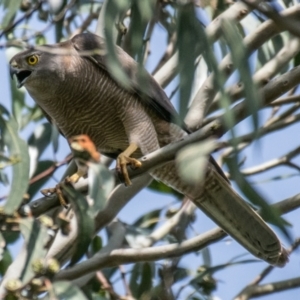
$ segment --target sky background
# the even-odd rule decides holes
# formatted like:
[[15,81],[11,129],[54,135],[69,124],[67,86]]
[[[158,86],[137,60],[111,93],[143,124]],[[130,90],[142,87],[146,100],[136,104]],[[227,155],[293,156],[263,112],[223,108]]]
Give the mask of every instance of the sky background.
[[[254,148],[249,146],[243,153],[247,158],[244,165],[245,168],[259,164],[282,155],[299,145],[299,123],[282,130],[268,135]],[[298,174],[292,169],[285,167],[280,167],[249,178],[251,182],[258,182],[255,186],[272,204],[299,193],[300,187]],[[214,293],[217,299],[232,299],[241,289],[252,281],[268,264],[262,262],[247,264],[229,267],[217,273],[213,276],[218,282],[218,288]],[[167,206],[179,207],[180,203],[175,201],[173,197],[159,194],[146,189],[141,192],[122,210],[118,216],[123,222],[130,223],[151,210]],[[244,259],[254,258],[243,248],[229,237],[209,247],[212,259],[212,265],[224,264],[240,254],[245,254]],[[6,53],[5,49],[0,49],[0,90],[0,103],[10,110],[11,106],[10,83]],[[262,283],[278,281],[299,276],[299,266],[300,258],[298,250],[291,255],[289,264],[283,269],[276,268]],[[162,27],[156,26],[151,43],[151,53],[147,65],[148,70],[152,70],[161,56],[165,45],[161,43],[166,40],[166,33]],[[214,223],[199,210],[197,210],[197,219],[188,230],[188,236],[192,237],[215,227]],[[193,274],[197,268],[202,264],[202,257],[198,254],[189,254],[179,265],[189,268]],[[299,211],[295,211],[284,217],[294,226],[289,229],[293,237],[299,236],[300,229],[299,220]],[[299,289],[289,291],[262,297],[267,300],[298,299]],[[56,160],[61,161],[70,152],[65,139],[60,138],[59,150],[56,155]],[[236,128],[239,134],[250,132],[249,120],[245,120]],[[34,129],[31,125],[20,133],[23,138],[27,139]],[[44,153],[42,158],[53,159],[53,152],[51,147]],[[51,29],[46,35],[48,43],[52,43],[54,39],[54,33]],[[262,122],[268,118],[270,110],[265,110],[260,116]],[[170,94],[176,86],[174,82],[166,88],[166,94]],[[275,229],[285,245],[289,246],[288,242],[275,227]],[[13,246],[13,255],[17,254],[21,242]],[[63,171],[63,167],[54,175],[55,179],[59,179]],[[6,193],[7,189],[0,185],[0,196]],[[269,180],[276,176],[288,177],[282,180]],[[55,180],[50,180],[45,187],[50,187],[55,184]],[[296,157],[293,161],[300,165],[300,158]],[[188,294],[183,292],[180,299],[185,299]],[[93,23],[89,30],[94,31],[96,23]],[[27,96],[26,101],[32,104],[32,100]],[[175,286],[180,287],[184,282],[183,280]],[[130,271],[130,264],[124,268]],[[175,96],[174,104],[176,107],[177,101]],[[292,173],[297,176],[289,177]],[[41,25],[36,21],[37,26]],[[236,188],[233,182],[233,187]]]

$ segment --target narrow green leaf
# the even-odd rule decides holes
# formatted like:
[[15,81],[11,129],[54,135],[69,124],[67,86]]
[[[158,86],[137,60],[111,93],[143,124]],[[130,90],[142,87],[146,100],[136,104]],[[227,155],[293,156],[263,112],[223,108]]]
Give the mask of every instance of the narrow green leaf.
[[176,162],[178,169],[179,174],[183,180],[189,183],[195,184],[199,184],[204,180],[208,158],[210,154],[215,148],[215,140],[207,140],[205,141],[188,146],[179,151],[176,158]]
[[7,270],[11,263],[12,263],[13,259],[8,249],[1,249],[4,251],[1,253],[0,266],[0,275],[3,276],[4,276]]
[[[30,185],[27,192],[31,198],[38,192],[39,192],[43,185],[50,179],[52,175],[51,174],[41,178],[41,179],[35,182]],[[38,162],[36,170],[32,177],[33,178],[38,175],[47,170],[54,165],[54,162],[50,160],[44,160]]]
[[137,61],[142,64],[144,56],[144,38],[147,26],[154,13],[154,8],[155,2],[152,0],[138,1],[140,0],[133,0],[131,7],[131,20],[130,24],[129,29],[126,35],[126,40],[129,40],[130,46],[128,47],[129,53],[133,58],[137,57]]
[[42,34],[38,34],[35,39],[35,44],[38,45],[43,45],[47,44],[47,42],[46,37]]
[[91,163],[89,167],[88,173],[89,191],[89,198],[93,200],[93,204],[90,206],[89,211],[91,216],[95,217],[104,207],[110,193],[115,186],[114,179],[109,170],[102,164],[95,164]]
[[91,246],[91,251],[92,256],[101,250],[103,246],[102,239],[100,236],[96,235],[93,239]]
[[174,282],[177,282],[187,278],[189,275],[190,277],[190,273],[188,269],[180,267],[176,267],[175,271],[173,273]]
[[36,158],[38,159],[42,154],[48,146],[50,144],[52,131],[52,125],[48,123],[45,123],[40,125],[34,130],[33,134],[29,137],[28,141],[28,145],[32,148],[34,148],[36,153]]
[[12,103],[12,111],[14,116],[17,121],[18,124],[23,127],[27,125],[22,123],[23,118],[22,114],[25,107],[25,90],[23,89],[18,89],[15,81],[11,79],[10,83],[11,87]]
[[129,285],[130,291],[131,291],[134,298],[138,298],[138,291],[139,287],[138,280],[139,279],[142,267],[142,263],[139,262],[135,264],[134,265],[131,271],[131,275]]
[[199,268],[202,269],[190,282],[190,286],[191,285],[196,289],[198,290],[200,285],[201,287],[203,282],[205,283],[205,279],[208,275],[210,277],[215,273],[229,267],[242,264],[254,263],[258,263],[260,262],[259,260],[249,259],[247,260],[243,260],[234,262],[230,262],[223,264],[218,265],[213,267],[208,267],[210,268],[205,267]]
[[63,281],[58,281],[53,283],[52,287],[53,289],[53,293],[49,292],[49,299],[54,299],[51,297],[55,296],[59,298],[58,299],[64,300],[68,299],[69,300],[79,300],[77,299],[84,300],[88,300],[84,294],[77,286],[70,283],[71,282]]
[[3,233],[2,231],[2,236],[3,236],[7,244],[12,244],[16,242],[20,237],[20,233],[18,232],[13,232],[15,231],[10,232],[8,231],[4,231]]
[[47,232],[47,228],[39,222],[33,218],[20,219],[20,229],[25,241],[26,246],[27,250],[27,255],[25,263],[22,270],[21,279],[23,283],[27,283],[30,279],[34,277],[35,275],[32,268],[32,263],[38,259],[44,258],[47,252],[46,245],[49,240],[49,236]]
[[194,76],[195,68],[195,64],[196,58],[200,55],[203,50],[203,48],[200,43],[201,40],[200,37],[203,32],[198,28],[201,26],[196,16],[193,3],[187,3],[189,4],[178,6],[178,26],[177,30],[178,38],[177,46],[179,54],[179,66],[180,84],[179,88],[180,94],[180,102],[179,113],[182,119],[184,118],[187,112]]
[[237,265],[244,264],[260,263],[261,261],[257,259],[245,259],[247,260],[242,260],[233,262],[229,262],[224,264],[217,265],[209,268],[205,267],[203,271],[199,272],[199,274],[191,281],[197,280],[204,277],[206,274],[212,275],[216,272],[220,271],[226,268]]
[[52,124],[51,133],[51,140],[53,148],[54,153],[57,153],[59,145],[59,140],[60,134],[59,130],[56,125]]
[[[19,137],[18,132],[18,127],[16,122],[13,118],[9,118],[6,114],[6,119],[0,114],[0,129],[2,133],[2,137],[5,144],[7,145],[10,157],[15,159],[16,163],[12,167],[13,174],[11,187],[6,204],[4,205],[4,209],[5,213],[9,214],[13,214],[14,211],[17,210],[21,203],[22,203],[23,197],[27,190],[29,177],[29,158],[27,144]],[[3,113],[3,107],[0,107]]]
[[3,18],[1,23],[1,27],[4,28],[9,25],[9,24],[13,19],[19,8],[21,4],[22,0],[18,0],[10,1],[12,0],[7,0],[5,1],[4,2],[4,6],[6,9],[4,14],[4,18]]
[[0,275],[3,276],[4,276],[7,270],[11,263],[12,263],[13,259],[10,252],[6,246],[7,242],[7,241],[2,233],[0,233]]
[[114,32],[116,21],[119,15],[119,12],[125,10],[123,9],[127,7],[128,3],[126,0],[111,0],[107,2],[105,17],[105,33],[107,48],[107,54],[108,64],[109,70],[112,75],[124,88],[128,88],[130,85],[129,81],[125,73],[122,68],[117,56],[115,47],[115,43]]
[[145,214],[141,217],[136,220],[132,225],[136,227],[147,228],[145,229],[153,230],[157,223],[158,223],[160,214],[161,213],[161,209],[155,209],[157,210],[153,210]]
[[71,203],[73,208],[76,215],[76,218],[78,222],[78,233],[75,247],[76,247],[70,262],[70,266],[74,265],[77,262],[83,257],[87,250],[93,238],[94,234],[94,220],[90,213],[86,213],[90,210],[87,202],[84,196],[78,192],[72,187],[62,184],[62,187],[68,197],[68,199]]
[[[27,125],[27,123],[23,124],[23,114],[25,106],[25,88],[21,88],[21,89],[17,88],[17,85],[15,80],[10,80],[10,84],[11,98],[12,99],[11,103],[12,107],[12,113],[20,127]],[[21,50],[22,49],[20,49],[16,47],[9,47],[6,51],[6,55],[7,61],[8,61]]]
[[152,287],[152,281],[153,277],[151,263],[147,262],[145,262],[142,267],[141,280],[139,287],[138,294],[138,299],[142,299],[140,298],[144,295],[146,296],[147,293],[149,293]]
[[294,63],[293,67],[299,66],[300,64],[300,51],[294,58]]
[[259,118],[258,113],[260,106],[261,100],[261,96],[258,92],[258,89],[256,85],[253,81],[249,62],[249,55],[242,41],[242,38],[238,32],[237,28],[230,22],[224,19],[222,22],[222,29],[231,51],[231,56],[234,64],[239,71],[241,81],[244,86],[245,98],[245,102],[250,115],[252,116],[253,126],[256,133],[257,133],[259,125]]
[[210,250],[208,247],[205,247],[202,251],[201,249],[202,258],[203,256],[203,261],[205,266],[210,267],[212,264],[212,262]]

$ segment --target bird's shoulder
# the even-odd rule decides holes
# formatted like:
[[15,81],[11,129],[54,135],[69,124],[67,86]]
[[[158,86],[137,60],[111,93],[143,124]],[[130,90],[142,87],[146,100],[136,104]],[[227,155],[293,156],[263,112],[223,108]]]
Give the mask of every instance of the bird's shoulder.
[[[174,107],[167,96],[164,91],[151,75],[146,70],[142,69],[142,74],[141,69],[136,61],[121,48],[117,46],[115,46],[116,55],[123,70],[129,80],[129,84],[128,91],[137,94],[139,99],[146,105],[152,108],[160,117],[169,122],[173,122],[182,127],[184,127]],[[82,55],[86,57],[96,65],[108,72],[112,79],[118,83],[110,74],[110,70],[108,64],[106,43],[104,39],[94,34],[88,33],[83,33],[73,37],[71,41],[75,49]]]

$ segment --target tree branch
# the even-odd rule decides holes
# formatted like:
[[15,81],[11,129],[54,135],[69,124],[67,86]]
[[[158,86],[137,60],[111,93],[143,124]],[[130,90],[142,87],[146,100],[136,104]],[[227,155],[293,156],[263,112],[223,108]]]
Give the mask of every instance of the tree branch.
[[[218,101],[219,97],[217,94],[218,91],[215,87],[214,81],[215,79],[215,75],[213,72],[206,80],[202,85],[193,100],[188,113],[185,119],[186,123],[188,123],[191,129],[198,129],[202,124],[202,120],[207,111],[209,113],[218,108]],[[260,47],[264,43],[273,36],[277,34],[281,31],[277,26],[275,22],[268,20],[263,23],[254,31],[245,37],[243,41],[249,55],[254,51]],[[234,70],[233,61],[232,63],[231,54],[227,54],[223,59],[219,65],[219,71],[224,75],[226,80],[231,75]],[[285,17],[295,19],[299,18],[300,12],[300,5],[296,5],[286,10],[282,13]],[[210,107],[212,103],[216,103],[211,108]]]
[[[222,229],[218,227],[207,232],[183,242],[179,243],[175,243],[167,245],[140,249],[117,249],[110,252],[102,252],[87,260],[71,268],[60,271],[56,276],[54,280],[71,280],[105,267],[110,267],[122,264],[127,264],[142,261],[151,261],[175,257],[188,253],[201,250],[203,248],[224,238],[227,234]],[[300,194],[298,194],[293,197],[279,202],[274,205],[283,214],[293,210],[300,206]]]

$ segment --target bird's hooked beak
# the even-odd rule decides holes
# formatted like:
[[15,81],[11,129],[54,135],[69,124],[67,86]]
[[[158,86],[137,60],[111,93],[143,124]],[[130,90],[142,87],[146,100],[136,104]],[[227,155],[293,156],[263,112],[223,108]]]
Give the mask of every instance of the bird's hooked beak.
[[10,64],[10,76],[12,80],[15,74],[16,75],[17,81],[17,87],[20,88],[23,86],[27,79],[31,74],[32,72],[28,70],[20,69],[18,67],[17,63],[14,61],[13,60]]

